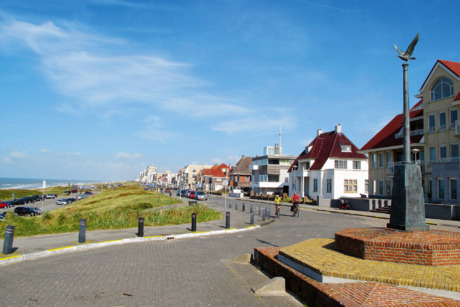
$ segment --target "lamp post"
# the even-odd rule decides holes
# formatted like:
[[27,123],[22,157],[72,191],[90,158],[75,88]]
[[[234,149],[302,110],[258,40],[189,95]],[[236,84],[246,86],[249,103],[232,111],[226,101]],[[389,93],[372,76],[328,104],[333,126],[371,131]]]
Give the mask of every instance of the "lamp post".
[[227,204],[226,200],[227,198],[226,190],[227,184],[227,180],[228,168],[224,168],[223,170],[225,175],[224,186],[224,207],[227,208],[227,207],[226,203]]

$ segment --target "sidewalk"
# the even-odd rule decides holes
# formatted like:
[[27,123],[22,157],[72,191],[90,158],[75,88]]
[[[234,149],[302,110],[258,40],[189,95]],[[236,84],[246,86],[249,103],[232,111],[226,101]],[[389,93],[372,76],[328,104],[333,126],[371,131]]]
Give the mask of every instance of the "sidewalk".
[[[372,212],[365,211],[349,210],[341,210],[337,208],[333,208],[321,207],[312,205],[300,204],[301,209],[312,210],[324,212],[353,215],[369,217],[381,219],[387,219],[389,222],[390,216],[389,214]],[[447,227],[453,227],[452,231],[456,231],[455,228],[460,232],[460,221],[450,220],[434,219],[426,218],[426,224]],[[267,206],[269,205],[273,205],[273,201],[270,201],[246,198],[242,199],[231,198],[227,198],[227,201],[232,203],[234,202],[251,204],[257,203],[262,205],[263,204]],[[291,206],[291,203],[283,203],[282,206]]]
[[[137,237],[138,228],[130,228],[110,230],[102,230],[86,231],[86,243],[78,243],[78,232],[27,237],[15,237],[13,241],[13,253],[6,255],[0,253],[0,265],[29,259],[33,259],[51,255],[70,251],[90,249],[109,245],[156,240],[167,240],[198,236],[212,235],[230,233],[253,230],[271,222],[270,220],[262,221],[262,217],[257,214],[259,210],[254,210],[254,225],[250,225],[250,206],[243,212],[241,206],[236,211],[234,204],[232,209],[228,208],[229,204],[227,201],[227,208],[217,202],[208,202],[209,206],[219,211],[223,214],[223,218],[219,220],[201,223],[197,223],[196,232],[191,232],[191,218],[189,224],[144,227],[144,237]],[[230,212],[230,228],[226,230],[226,212]],[[189,199],[182,199],[184,205],[188,205]],[[3,251],[4,238],[1,238],[0,245]],[[261,204],[262,208],[267,207]]]

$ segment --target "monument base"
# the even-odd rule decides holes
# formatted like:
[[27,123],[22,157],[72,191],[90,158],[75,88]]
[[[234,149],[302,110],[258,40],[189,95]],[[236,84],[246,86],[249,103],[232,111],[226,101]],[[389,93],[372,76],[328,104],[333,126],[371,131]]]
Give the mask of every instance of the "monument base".
[[417,164],[410,163],[395,165],[394,181],[393,184],[392,203],[390,215],[390,221],[386,227],[406,231],[419,231],[428,230],[429,226],[425,222],[425,208],[423,190],[421,183],[421,173],[420,168]]

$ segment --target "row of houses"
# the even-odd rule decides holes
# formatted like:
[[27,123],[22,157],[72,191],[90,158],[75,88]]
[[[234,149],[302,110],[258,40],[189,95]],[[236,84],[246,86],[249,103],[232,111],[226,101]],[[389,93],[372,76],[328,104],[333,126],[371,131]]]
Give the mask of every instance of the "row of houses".
[[[209,191],[238,188],[256,194],[264,194],[285,193],[291,195],[296,191],[300,196],[315,199],[337,199],[343,197],[364,197],[371,196],[391,198],[393,185],[394,167],[403,160],[403,114],[398,114],[361,148],[356,147],[353,143],[342,131],[342,127],[339,123],[334,130],[326,132],[318,130],[312,142],[302,149],[298,156],[283,154],[281,144],[265,147],[262,155],[254,157],[243,156],[235,166],[223,165],[190,165],[181,170],[180,180],[188,187],[198,188]],[[459,155],[460,123],[458,116],[460,105],[460,63],[438,59],[420,88],[417,102],[410,110],[411,148],[412,160],[421,167],[423,186],[427,202],[446,203],[460,205],[459,194],[460,160]]]

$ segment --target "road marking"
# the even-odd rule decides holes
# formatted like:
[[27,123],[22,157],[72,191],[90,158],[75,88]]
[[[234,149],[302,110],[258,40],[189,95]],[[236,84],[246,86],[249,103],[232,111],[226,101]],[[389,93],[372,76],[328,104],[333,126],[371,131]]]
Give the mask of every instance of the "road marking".
[[99,244],[103,243],[116,242],[123,241],[121,239],[117,239],[115,240],[111,240],[98,242]]
[[0,260],[6,260],[14,258],[20,257],[20,255],[14,255],[16,256],[12,256],[4,258],[0,258]]
[[63,247],[52,249],[47,250],[49,251],[54,251],[66,249],[73,248],[76,246],[65,246],[67,247]]

